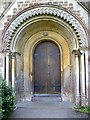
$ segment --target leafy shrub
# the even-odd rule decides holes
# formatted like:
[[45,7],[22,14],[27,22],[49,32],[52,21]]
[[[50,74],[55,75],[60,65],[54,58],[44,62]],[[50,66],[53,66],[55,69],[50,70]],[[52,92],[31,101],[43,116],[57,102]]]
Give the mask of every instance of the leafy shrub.
[[15,98],[13,94],[13,89],[7,85],[6,80],[3,80],[0,76],[0,113],[2,116],[2,118],[7,118],[11,113],[15,107],[14,104],[14,98]]
[[74,106],[74,109],[81,112],[90,113],[90,106]]

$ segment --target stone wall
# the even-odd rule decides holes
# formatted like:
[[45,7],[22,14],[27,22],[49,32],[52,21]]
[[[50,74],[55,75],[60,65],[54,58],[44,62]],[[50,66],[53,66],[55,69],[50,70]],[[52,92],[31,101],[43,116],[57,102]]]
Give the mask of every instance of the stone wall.
[[15,89],[18,102],[19,101],[24,97],[24,77],[23,64],[23,60],[21,56],[21,55],[16,54],[16,75],[15,82],[16,80],[15,85]]
[[67,9],[69,10],[67,11],[72,11],[72,13],[73,13],[78,17],[80,17],[78,18],[82,20],[81,21],[85,22],[86,26],[87,24],[87,18],[88,20],[87,12],[79,5],[78,4],[75,0],[70,0],[72,1],[66,0],[20,0],[16,1],[6,13],[3,17],[5,24],[6,26],[7,21],[8,23],[10,19],[18,13],[25,9],[29,7],[32,7],[33,5],[36,6],[39,4],[47,4],[51,5],[49,4],[54,5],[58,5],[59,7],[63,7]]
[[[2,31],[5,27],[6,30],[7,25],[10,24],[11,20],[12,20],[18,15],[16,14],[20,14],[23,10],[23,13],[25,9],[30,8],[34,6],[35,8],[38,5],[46,5],[44,4],[51,5],[55,5],[53,6],[57,5],[59,7],[63,8],[68,11],[71,15],[74,15],[77,19],[81,21],[85,29],[86,30],[87,30],[88,22],[88,18],[87,20],[88,16],[87,13],[84,9],[79,6],[75,0],[69,1],[69,2],[65,0],[18,0],[18,2],[16,1],[6,13],[6,14],[2,16],[1,21],[0,31],[1,39],[2,41],[2,33],[3,35]],[[20,98],[23,97],[24,87],[23,71],[22,67],[23,69],[22,62],[21,63],[22,59],[20,56],[16,56],[16,66],[17,64],[16,73],[16,81],[15,85],[16,93],[18,99],[22,99]],[[68,98],[66,99],[71,98],[72,88],[71,82],[72,82],[70,78],[70,70],[69,66],[67,66],[64,71],[64,81],[65,79],[64,87],[64,91],[67,97]],[[0,55],[1,59],[1,64],[3,65],[2,61],[2,57]],[[2,44],[0,40],[1,45],[0,48],[1,49]],[[90,68],[90,65],[89,66]],[[3,70],[2,71],[3,73]]]
[[90,105],[90,14],[88,14],[89,18],[88,16],[88,41],[89,47],[88,51],[89,49],[88,56],[88,62],[89,60],[88,67],[89,73],[88,80],[89,78],[88,83],[88,90],[89,102],[89,107]]
[[74,101],[73,100],[72,96],[73,98],[72,93],[72,80],[70,72],[70,65],[67,65],[65,69],[64,70],[64,91],[63,91],[66,98],[66,100],[70,101]]
[[[86,11],[74,0],[18,0],[12,4],[10,8],[6,11],[7,12],[3,14],[0,18],[0,40],[1,38],[0,43],[0,45],[1,45],[2,36],[2,32],[6,25],[8,25],[10,22],[14,17],[16,15],[22,11],[23,10],[29,7],[29,8],[33,6],[36,6],[40,4],[45,5],[43,4],[52,5],[56,5],[60,7],[62,7],[68,10],[68,12],[70,12],[76,16],[80,21],[82,21],[85,27],[85,29],[87,29],[88,23],[88,15]],[[1,51],[2,46],[0,46],[0,50]],[[5,47],[4,45],[3,47]]]

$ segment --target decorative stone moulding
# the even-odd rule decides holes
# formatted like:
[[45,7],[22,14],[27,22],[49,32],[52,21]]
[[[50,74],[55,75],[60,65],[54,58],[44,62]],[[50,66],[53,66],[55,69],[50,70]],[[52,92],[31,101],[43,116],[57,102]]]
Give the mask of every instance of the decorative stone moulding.
[[50,6],[39,6],[39,7],[31,9],[28,10],[23,13],[17,17],[16,18],[9,26],[5,33],[4,38],[3,36],[4,40],[3,41],[5,41],[5,40],[8,41],[6,45],[7,49],[6,47],[5,50],[10,50],[10,48],[11,42],[15,34],[15,33],[21,25],[27,21],[31,18],[39,15],[43,15],[47,14],[48,15],[52,15],[56,17],[58,17],[58,19],[61,19],[67,23],[74,31],[77,37],[79,44],[80,47],[88,47],[88,43],[87,36],[84,29],[78,20],[72,15],[66,11],[62,10],[62,9]]

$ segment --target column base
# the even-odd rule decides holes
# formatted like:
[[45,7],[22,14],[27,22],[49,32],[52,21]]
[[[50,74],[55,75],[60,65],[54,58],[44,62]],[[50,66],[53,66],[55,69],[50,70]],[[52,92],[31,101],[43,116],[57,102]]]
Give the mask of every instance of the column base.
[[81,106],[81,100],[80,96],[76,96],[76,101],[75,105],[77,106]]
[[24,96],[23,101],[32,101],[33,95],[27,92],[26,92]]
[[82,96],[81,99],[81,105],[84,106],[88,106],[88,100],[84,97],[86,96]]

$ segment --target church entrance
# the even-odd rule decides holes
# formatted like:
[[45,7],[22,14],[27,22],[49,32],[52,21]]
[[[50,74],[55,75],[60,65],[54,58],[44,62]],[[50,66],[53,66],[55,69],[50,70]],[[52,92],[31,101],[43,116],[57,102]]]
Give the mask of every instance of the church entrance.
[[47,41],[42,43],[41,43],[36,47],[33,55],[34,61],[34,79],[33,77],[34,81],[34,94],[59,94],[61,91],[61,72],[60,51],[57,45],[52,42]]

